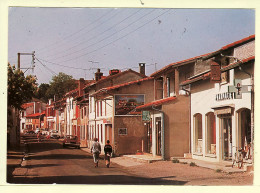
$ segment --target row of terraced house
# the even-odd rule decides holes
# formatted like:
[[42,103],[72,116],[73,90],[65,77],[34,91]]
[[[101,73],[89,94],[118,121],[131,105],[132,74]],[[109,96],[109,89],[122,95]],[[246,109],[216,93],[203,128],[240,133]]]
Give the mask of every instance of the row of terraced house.
[[111,141],[115,155],[145,153],[155,156],[160,156],[164,159],[169,159],[173,157],[190,157],[211,162],[231,160],[237,148],[243,148],[247,153],[248,162],[252,162],[254,123],[254,72],[255,50],[255,34],[227,45],[213,52],[170,64],[148,76],[145,75],[145,63],[139,63],[139,73],[130,69],[125,71],[111,70],[107,77],[98,69],[93,80],[79,79],[78,88],[69,92],[59,101],[51,101],[46,106],[45,123],[49,129],[57,130],[63,135],[77,135],[80,140],[82,147],[90,148],[94,138],[97,138],[103,147],[107,139]]

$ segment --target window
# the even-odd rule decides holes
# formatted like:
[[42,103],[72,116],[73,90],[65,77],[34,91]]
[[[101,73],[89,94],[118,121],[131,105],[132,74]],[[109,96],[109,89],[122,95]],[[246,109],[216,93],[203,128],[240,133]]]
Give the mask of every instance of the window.
[[97,100],[96,105],[96,109],[97,117],[99,117],[99,102]]
[[227,72],[222,72],[221,75],[221,84],[224,84],[229,83],[229,71],[225,71]]
[[194,115],[194,151],[198,153],[202,153],[202,115],[198,113]]
[[105,107],[105,117],[106,115],[106,109],[107,103],[105,99],[105,105],[104,103]]
[[100,102],[100,116],[102,116],[102,99]]
[[170,79],[171,78],[167,77],[167,97],[170,97]]
[[101,133],[101,143],[103,143],[103,133],[102,124],[100,125]]
[[90,104],[90,114],[92,111],[92,97],[90,97],[89,106]]
[[211,112],[206,115],[206,124],[207,128],[206,133],[206,153],[211,154],[216,154],[216,125],[215,116],[213,112]]

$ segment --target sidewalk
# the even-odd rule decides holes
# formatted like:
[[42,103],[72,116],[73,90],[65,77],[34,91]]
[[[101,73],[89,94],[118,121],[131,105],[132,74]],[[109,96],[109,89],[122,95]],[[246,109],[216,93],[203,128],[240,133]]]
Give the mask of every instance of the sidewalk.
[[[250,171],[252,166],[250,165],[245,165],[244,168],[240,169],[236,167],[232,168],[232,163],[227,161],[219,162],[210,162],[199,160],[183,158],[178,158],[177,160],[181,163],[185,164],[189,164],[194,163],[196,166],[210,169],[214,170],[218,170],[227,173],[238,173]],[[126,167],[128,167],[140,165],[147,163],[151,163],[159,161],[163,161],[163,159],[159,156],[152,156],[151,154],[133,155],[123,155],[119,157],[113,157],[111,158],[111,162]],[[90,153],[90,149],[86,148],[81,148],[82,150],[87,152]],[[100,155],[103,156],[103,154]]]
[[12,177],[12,173],[13,173],[15,169],[21,167],[22,161],[23,161],[24,153],[24,149],[22,145],[21,147],[13,148],[8,149],[7,152],[7,182],[9,178]]

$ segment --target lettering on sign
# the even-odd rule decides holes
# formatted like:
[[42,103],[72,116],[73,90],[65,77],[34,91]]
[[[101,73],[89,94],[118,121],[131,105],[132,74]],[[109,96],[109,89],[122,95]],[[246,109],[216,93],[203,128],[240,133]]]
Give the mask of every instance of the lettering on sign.
[[216,101],[227,100],[231,99],[235,99],[235,92],[226,92],[224,93],[216,94]]

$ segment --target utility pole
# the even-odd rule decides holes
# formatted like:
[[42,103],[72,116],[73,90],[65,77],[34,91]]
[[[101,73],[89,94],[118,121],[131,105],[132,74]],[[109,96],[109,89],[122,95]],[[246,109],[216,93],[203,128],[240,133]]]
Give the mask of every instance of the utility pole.
[[[23,69],[32,69],[33,70],[35,66],[34,63],[35,65],[35,51],[31,52],[33,53],[18,53],[18,61],[17,66],[18,70]],[[20,60],[21,55],[32,55],[32,67],[30,68],[21,68],[20,65],[21,58]]]

